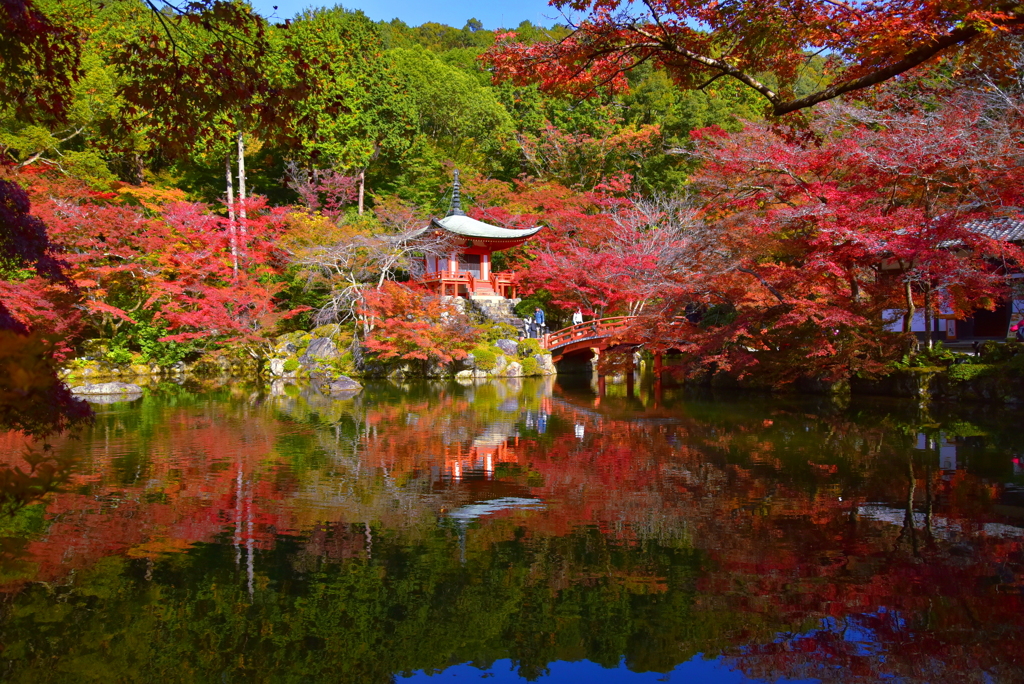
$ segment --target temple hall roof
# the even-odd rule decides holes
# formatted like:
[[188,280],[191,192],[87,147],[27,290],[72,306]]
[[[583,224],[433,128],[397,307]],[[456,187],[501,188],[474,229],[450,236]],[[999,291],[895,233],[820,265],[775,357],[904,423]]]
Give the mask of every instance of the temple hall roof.
[[522,229],[505,228],[491,225],[465,215],[453,214],[440,219],[432,219],[431,224],[456,235],[472,239],[483,240],[523,240],[532,236],[541,230],[541,226]]
[[465,214],[461,207],[459,172],[455,169],[453,183],[451,205],[448,213],[444,218],[431,220],[431,224],[419,231],[421,233],[431,227],[439,228],[465,239],[470,246],[486,246],[490,241],[492,249],[511,247],[528,239],[541,230],[542,226],[522,229],[505,228],[488,224],[470,217]]
[[1013,217],[1000,217],[974,220],[967,223],[965,227],[975,232],[997,240],[1014,241],[1024,241],[1024,218],[1017,216]]

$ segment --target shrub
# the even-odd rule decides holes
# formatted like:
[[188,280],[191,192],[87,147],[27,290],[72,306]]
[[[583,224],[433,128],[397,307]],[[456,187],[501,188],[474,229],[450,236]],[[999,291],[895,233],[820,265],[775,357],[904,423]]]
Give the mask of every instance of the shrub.
[[726,326],[734,322],[738,316],[738,313],[732,305],[722,304],[717,304],[708,308],[703,314],[700,321],[700,325],[705,328]]
[[941,341],[937,341],[931,350],[924,348],[917,352],[906,354],[901,359],[890,364],[893,369],[900,370],[925,369],[942,369],[961,364],[974,364],[979,362],[977,357],[962,353],[954,352],[946,348]]
[[289,358],[284,362],[283,367],[284,372],[291,372],[297,370],[299,367],[299,361],[295,358]]
[[495,369],[497,358],[497,353],[490,349],[481,347],[473,350],[472,354],[475,360],[475,365],[477,369],[487,371]]
[[1011,374],[1017,376],[1024,375],[1024,353],[1019,353],[1014,356],[1006,363],[1006,367]]
[[527,338],[519,342],[518,351],[519,356],[523,358],[530,358],[537,354],[539,354],[543,351],[540,347],[539,341],[534,338]]
[[932,349],[922,349],[915,357],[916,365],[921,366],[937,366],[941,367],[948,366],[956,362],[961,355],[955,353],[946,348],[941,341],[935,342]]
[[509,339],[516,340],[519,334],[518,330],[513,326],[506,323],[492,323],[483,327],[485,340],[489,343],[493,343],[500,339]]
[[955,382],[962,382],[971,380],[992,370],[993,366],[989,364],[954,364],[948,368],[948,375],[951,380]]
[[341,355],[341,356],[336,362],[337,370],[342,374],[347,375],[353,373],[355,369],[353,354],[349,351],[347,351]]
[[1024,347],[1021,343],[1015,340],[1011,340],[1006,342],[993,341],[989,340],[982,343],[979,348],[979,354],[985,363],[998,363],[1007,361],[1018,356]]
[[522,360],[521,364],[522,368],[522,372],[524,376],[535,376],[541,374],[540,365],[534,357],[530,356]]
[[125,364],[133,362],[133,354],[129,350],[122,348],[115,348],[106,353],[106,357],[109,362],[116,364]]
[[350,375],[354,373],[355,369],[353,356],[350,351],[347,351],[339,357],[335,359],[323,362],[322,363],[332,370],[336,375]]
[[97,341],[91,341],[90,347],[97,348],[101,346],[108,346],[110,351],[105,354],[108,360],[117,364],[136,362],[147,363],[155,363],[161,366],[170,366],[191,356],[196,356],[199,346],[194,342],[181,342],[169,341],[162,339],[171,332],[160,325],[143,321],[124,325],[114,337],[101,343]]
[[327,338],[334,338],[341,332],[341,326],[337,324],[325,324],[317,327],[310,331],[310,332],[313,337]]

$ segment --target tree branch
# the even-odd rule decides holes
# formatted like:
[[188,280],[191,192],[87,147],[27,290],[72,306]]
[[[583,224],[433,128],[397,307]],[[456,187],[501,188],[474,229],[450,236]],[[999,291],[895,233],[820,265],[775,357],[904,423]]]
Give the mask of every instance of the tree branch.
[[[774,102],[773,114],[779,116],[806,108],[834,98],[846,93],[876,85],[920,65],[946,49],[969,42],[983,33],[976,27],[966,26],[955,30],[944,36],[935,38],[907,53],[904,58],[891,65],[861,77],[843,82],[804,97],[786,102]],[[1024,19],[1017,19],[1010,23],[1021,24]]]
[[773,286],[764,279],[761,275],[754,271],[744,267],[740,266],[736,269],[741,272],[752,276],[756,279],[777,298],[779,302],[785,304],[786,301],[782,294]]

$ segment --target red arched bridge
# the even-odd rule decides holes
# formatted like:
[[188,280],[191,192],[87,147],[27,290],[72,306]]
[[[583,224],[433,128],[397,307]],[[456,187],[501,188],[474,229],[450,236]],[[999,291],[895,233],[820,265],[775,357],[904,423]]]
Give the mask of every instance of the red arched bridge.
[[595,348],[602,349],[623,344],[640,344],[636,342],[631,342],[622,338],[637,317],[633,316],[620,316],[592,320],[543,335],[540,341],[541,345],[551,353],[554,362],[558,362],[565,356],[574,352]]
[[[644,336],[637,331],[635,327],[640,318],[636,316],[618,316],[592,320],[543,335],[540,340],[540,345],[551,353],[553,362],[558,362],[568,355],[580,352],[594,350],[601,351],[615,347],[638,347],[645,344]],[[654,354],[654,368],[660,370],[662,362],[662,352],[652,350]],[[680,316],[671,320],[670,325],[686,325],[690,322],[684,317]]]

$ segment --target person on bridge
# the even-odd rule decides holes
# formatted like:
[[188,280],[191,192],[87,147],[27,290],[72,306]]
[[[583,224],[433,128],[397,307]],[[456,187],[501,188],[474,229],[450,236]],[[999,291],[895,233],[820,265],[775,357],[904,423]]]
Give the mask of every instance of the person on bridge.
[[578,308],[572,317],[572,325],[578,325],[583,323],[583,317],[582,310]]
[[536,307],[534,314],[534,319],[536,326],[536,333],[539,338],[542,335],[545,328],[545,315],[543,310],[539,307]]

